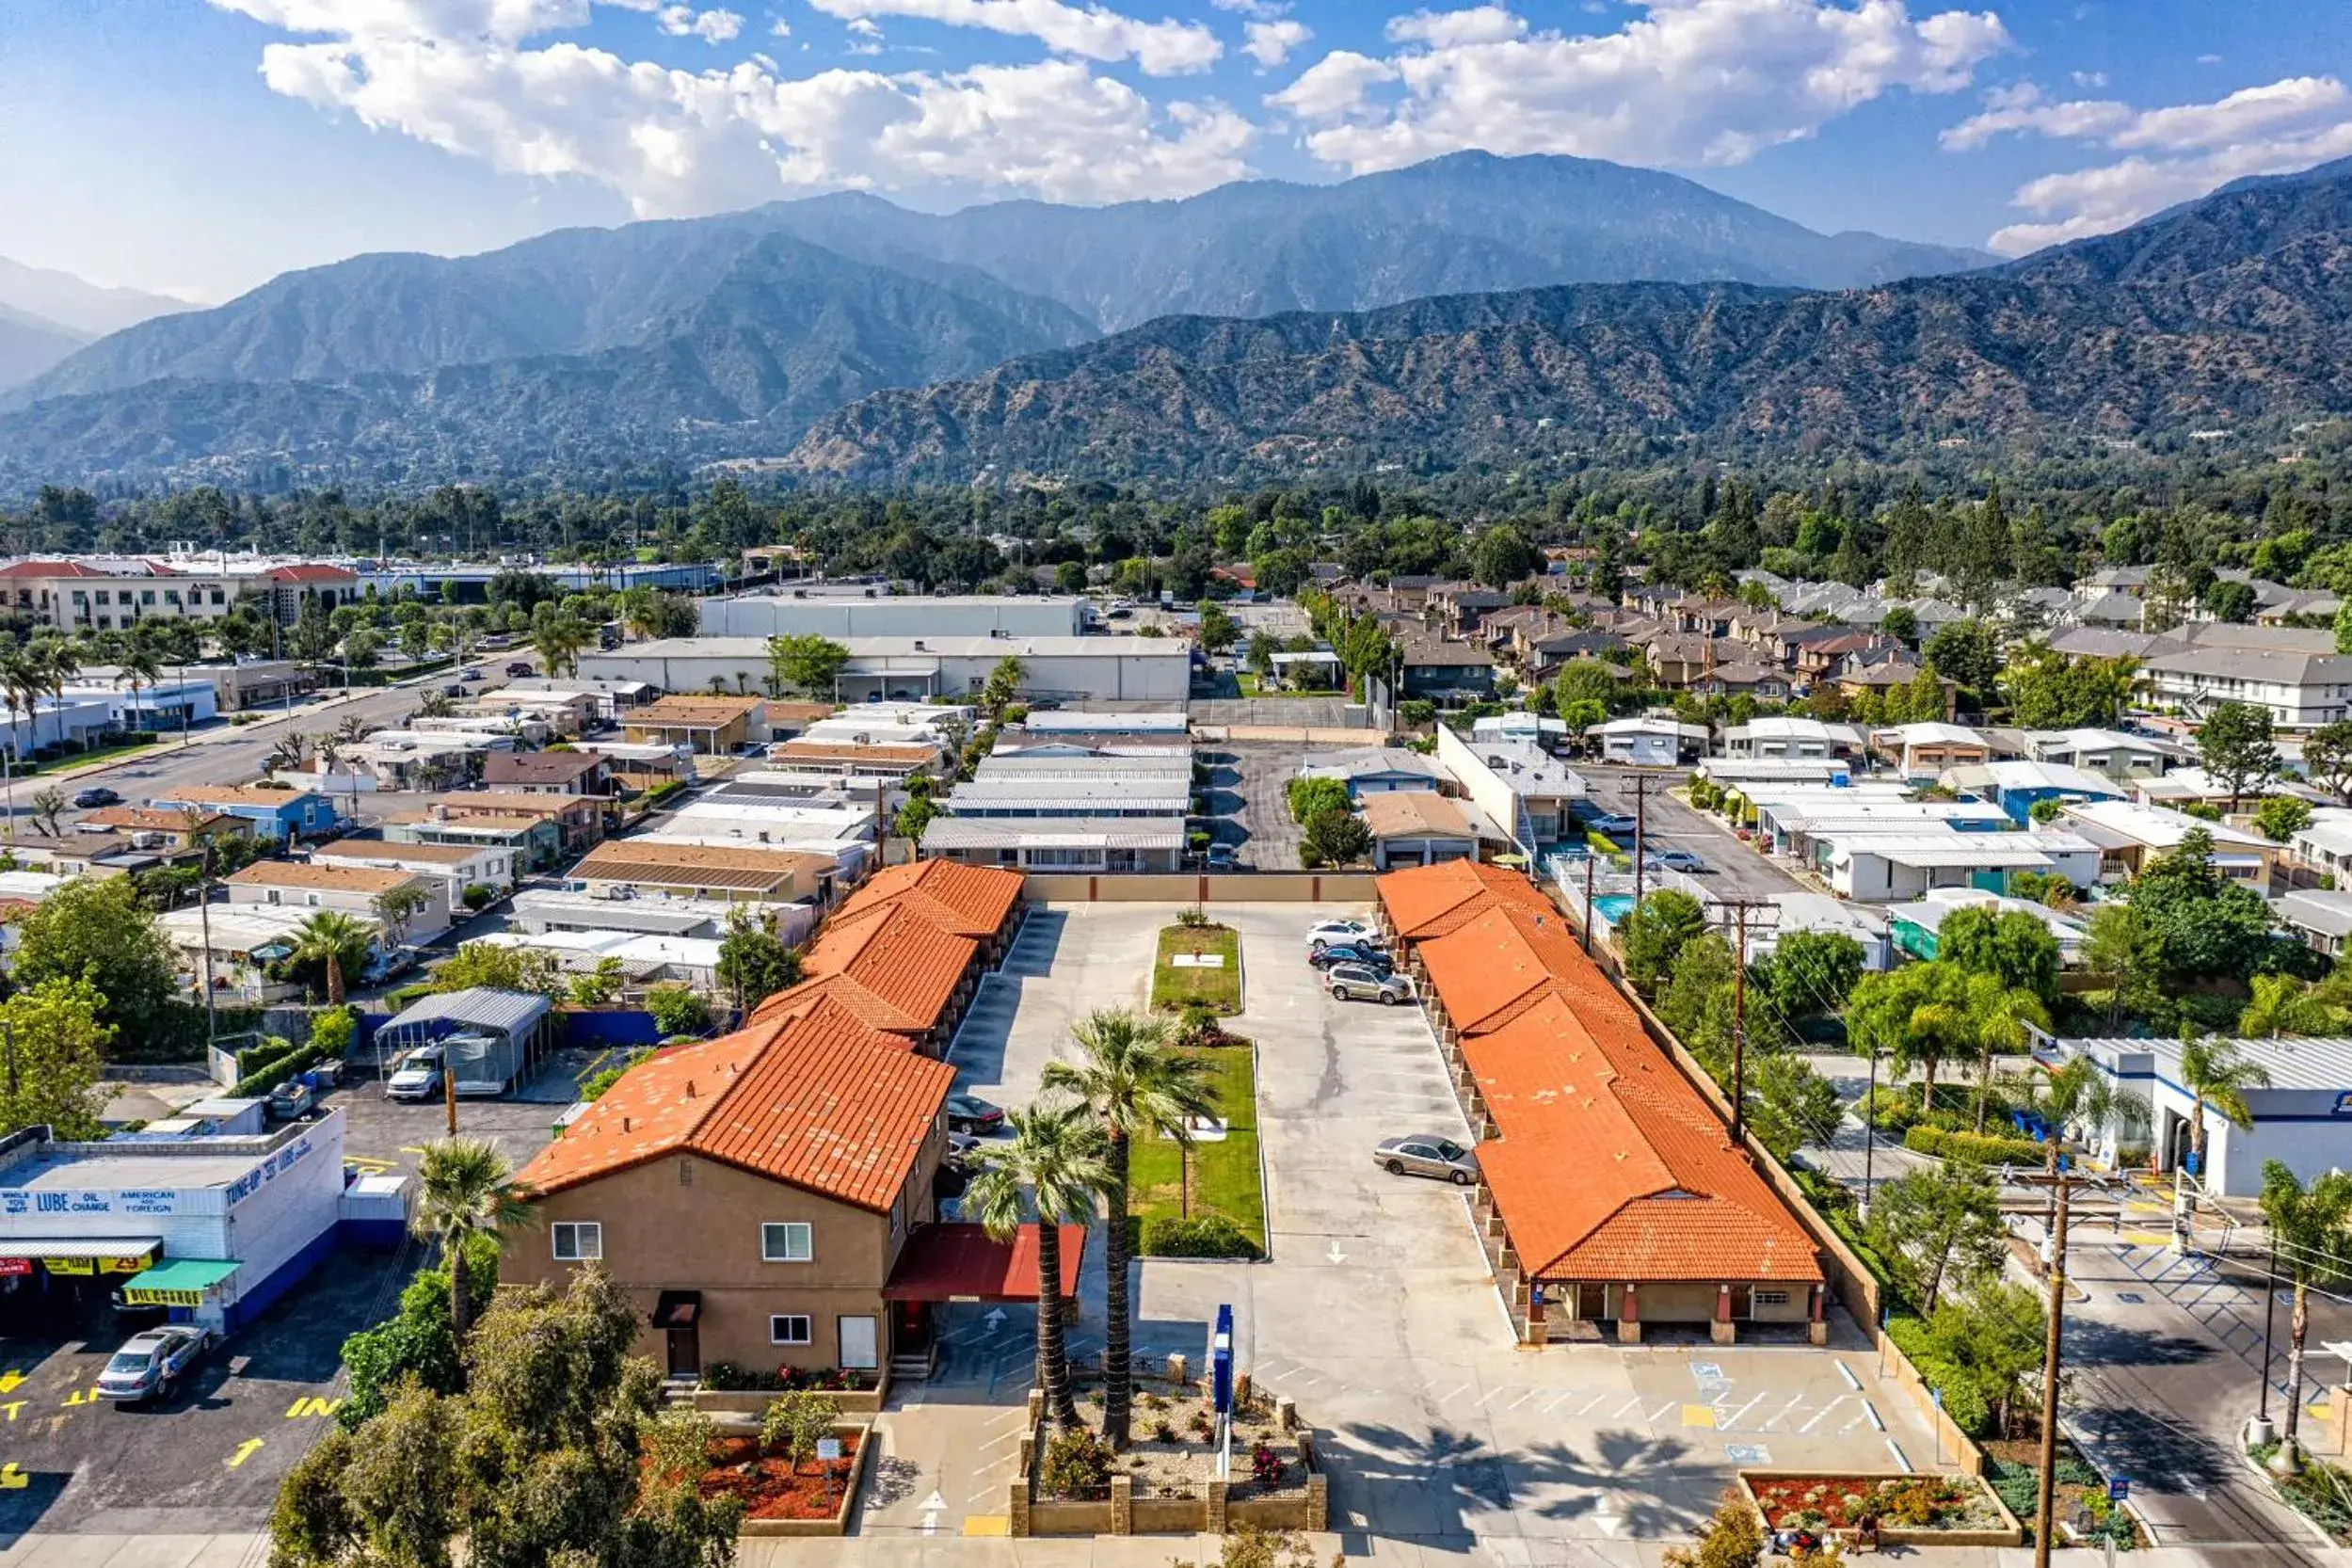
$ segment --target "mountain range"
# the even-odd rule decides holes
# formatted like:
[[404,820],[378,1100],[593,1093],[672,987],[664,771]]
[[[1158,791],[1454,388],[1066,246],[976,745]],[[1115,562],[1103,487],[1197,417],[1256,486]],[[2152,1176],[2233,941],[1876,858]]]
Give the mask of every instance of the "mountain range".
[[134,290],[95,285],[63,271],[33,267],[0,256],[0,388],[27,381],[101,336],[162,314],[189,309],[184,301]]
[[1624,438],[1699,440],[1728,448],[1832,441],[1864,452],[1992,440],[2137,440],[2344,409],[2352,321],[2352,161],[2285,178],[2243,182],[2124,232],[1993,267],[1989,257],[1860,234],[1820,235],[1675,177],[1577,159],[1464,154],[1324,187],[1246,182],[1186,200],[1085,209],[1011,201],[937,216],[863,196],[831,196],[709,218],[560,232],[470,259],[379,254],[282,276],[226,306],[145,321],[88,344],[0,399],[0,484],[111,475],[254,482],[592,476],[649,460],[758,459],[818,477],[960,478],[988,471],[1209,475],[1321,463],[1512,461]]
[[144,322],[82,348],[0,397],[0,472],[15,477],[259,472],[407,477],[491,476],[576,465],[588,452],[689,457],[784,453],[819,416],[879,391],[973,376],[1009,360],[1075,345],[1174,312],[1363,310],[1434,295],[1579,281],[1660,278],[1839,287],[1983,264],[1981,254],[1856,233],[1823,235],[1674,176],[1581,159],[1467,154],[1325,186],[1244,182],[1184,200],[1080,208],[1020,200],[927,216],[862,194],[822,197],[709,218],[555,232],[476,257],[379,254],[284,275],[224,306]]

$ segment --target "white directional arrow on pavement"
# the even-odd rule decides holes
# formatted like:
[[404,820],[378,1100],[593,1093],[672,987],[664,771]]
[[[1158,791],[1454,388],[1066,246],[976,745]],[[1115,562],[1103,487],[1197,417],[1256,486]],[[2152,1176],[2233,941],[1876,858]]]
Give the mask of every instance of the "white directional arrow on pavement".
[[1336,1265],[1345,1261],[1346,1256],[1339,1246],[1338,1240],[1335,1238],[1331,1242],[1328,1254],[1329,1261]]
[[1624,1522],[1621,1516],[1609,1513],[1596,1513],[1592,1516],[1592,1523],[1600,1528],[1607,1537],[1614,1538],[1622,1527]]
[[1000,1307],[992,1309],[984,1319],[985,1325],[992,1330],[1001,1327],[1007,1317]]
[[924,1499],[921,1505],[923,1533],[929,1535],[937,1533],[941,1514],[947,1505],[940,1493],[936,1490]]

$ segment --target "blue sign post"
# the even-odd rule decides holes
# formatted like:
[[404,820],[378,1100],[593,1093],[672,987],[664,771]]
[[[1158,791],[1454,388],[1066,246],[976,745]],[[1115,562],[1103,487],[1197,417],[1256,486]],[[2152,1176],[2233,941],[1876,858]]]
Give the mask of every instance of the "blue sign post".
[[1217,1416],[1224,1416],[1230,1413],[1233,1388],[1233,1311],[1230,1304],[1221,1304],[1218,1309],[1210,1348],[1212,1374],[1212,1409]]
[[2127,1476],[2119,1474],[2110,1478],[2107,1486],[2107,1495],[2111,1502],[2118,1504],[2125,1503],[2129,1498],[2130,1481]]

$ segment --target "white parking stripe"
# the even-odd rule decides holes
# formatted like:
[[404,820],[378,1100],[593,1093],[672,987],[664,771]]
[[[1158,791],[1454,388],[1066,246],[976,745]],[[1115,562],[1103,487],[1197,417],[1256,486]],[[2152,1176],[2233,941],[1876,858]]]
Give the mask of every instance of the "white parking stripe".
[[1681,1401],[1669,1401],[1659,1407],[1657,1411],[1645,1417],[1646,1421],[1653,1424],[1663,1418],[1666,1415],[1678,1409]]
[[1840,1404],[1844,1403],[1847,1396],[1841,1395],[1823,1407],[1798,1429],[1799,1432],[1808,1432]]
[[1595,1397],[1587,1404],[1575,1413],[1579,1417],[1589,1413],[1606,1399],[1606,1394]]
[[1718,1424],[1719,1429],[1729,1429],[1735,1427],[1738,1420],[1763,1400],[1764,1396],[1759,1394],[1736,1411],[1727,1416],[1719,1416]]
[[1640,1396],[1636,1396],[1626,1400],[1617,1410],[1612,1413],[1611,1418],[1621,1418],[1630,1412],[1637,1410],[1640,1407]]

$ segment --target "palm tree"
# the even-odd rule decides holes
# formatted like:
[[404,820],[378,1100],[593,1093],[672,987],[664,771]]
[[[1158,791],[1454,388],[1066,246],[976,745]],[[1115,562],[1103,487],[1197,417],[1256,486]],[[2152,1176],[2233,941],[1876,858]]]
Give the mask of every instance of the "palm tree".
[[2251,997],[2237,1024],[2241,1038],[2273,1038],[2283,1035],[2332,1033],[2341,1013],[2323,992],[2287,974],[2265,974],[2253,976],[2249,983]]
[[299,962],[322,962],[325,967],[328,1005],[340,1007],[344,1000],[344,974],[346,968],[355,969],[363,964],[374,937],[369,926],[347,913],[325,909],[310,917],[295,933],[293,957]]
[[2210,1109],[2242,1130],[2251,1129],[2252,1114],[2243,1096],[2246,1089],[2267,1088],[2272,1080],[2265,1067],[2245,1057],[2233,1041],[2219,1037],[2196,1038],[2184,1025],[2181,1051],[2182,1083],[2192,1095],[2191,1152],[2196,1172],[2201,1178],[2205,1172],[2205,1112]]
[[1978,1058],[1978,1089],[1974,1129],[1982,1133],[1992,1092],[1993,1058],[1998,1051],[2017,1051],[2027,1043],[2026,1025],[2047,1030],[2051,1021],[2045,1005],[2031,991],[2005,986],[1993,975],[1976,974],[1969,977],[1963,993],[1968,1032],[1973,1036]]
[[1129,1162],[1132,1140],[1138,1135],[1186,1138],[1190,1120],[1212,1112],[1206,1062],[1174,1048],[1168,1020],[1122,1010],[1101,1010],[1080,1020],[1070,1032],[1083,1053],[1080,1062],[1051,1060],[1041,1074],[1041,1088],[1066,1094],[1097,1121],[1105,1135],[1106,1195],[1110,1220],[1106,1247],[1107,1292],[1105,1435],[1115,1451],[1128,1446],[1132,1386],[1129,1354],[1132,1315],[1129,1274],[1131,1233],[1128,1219]]
[[439,1243],[448,1271],[454,1336],[461,1350],[469,1330],[471,1304],[467,1274],[466,1244],[475,1236],[500,1237],[535,1220],[532,1190],[515,1180],[512,1169],[495,1144],[486,1139],[452,1137],[425,1147],[419,1167],[420,1201],[413,1224],[417,1235]]
[[2305,1184],[2280,1160],[2264,1161],[2261,1206],[2270,1225],[2276,1256],[2291,1272],[2293,1289],[2284,1436],[2274,1465],[2285,1474],[2300,1466],[2297,1440],[2301,1409],[2302,1362],[2309,1320],[2307,1294],[2311,1286],[2342,1276],[2344,1271],[2337,1259],[2352,1226],[2352,1174],[2334,1169]]
[[1006,1122],[1012,1137],[982,1145],[963,1198],[965,1212],[977,1217],[989,1235],[1001,1241],[1014,1237],[1032,1212],[1039,1227],[1037,1373],[1049,1415],[1058,1430],[1072,1431],[1080,1424],[1071,1390],[1063,1319],[1059,1224],[1089,1221],[1111,1176],[1103,1160],[1105,1132],[1082,1105],[1051,1101],[1007,1112]]
[[540,657],[545,674],[553,677],[577,669],[577,655],[589,640],[588,629],[575,616],[557,615],[534,625],[528,636],[534,649]]
[[151,687],[160,682],[162,672],[161,663],[152,645],[146,639],[134,636],[125,641],[119,662],[118,683],[128,685],[131,695],[131,717],[135,728],[139,728],[139,693],[143,687]]

